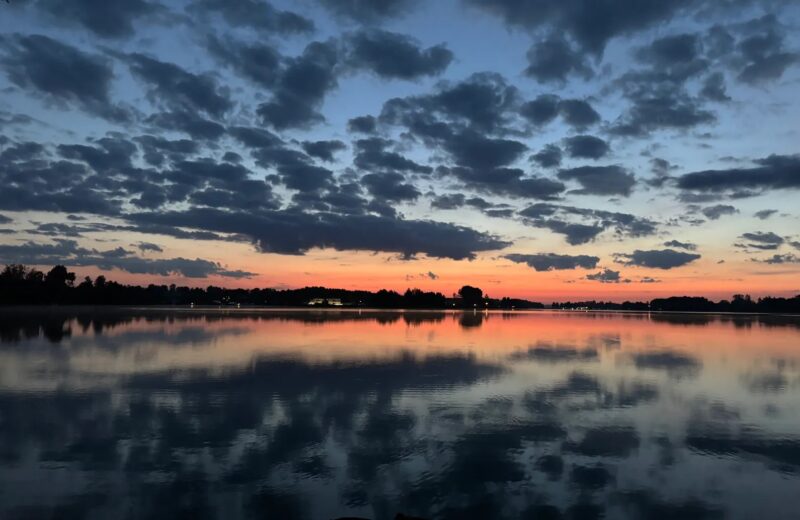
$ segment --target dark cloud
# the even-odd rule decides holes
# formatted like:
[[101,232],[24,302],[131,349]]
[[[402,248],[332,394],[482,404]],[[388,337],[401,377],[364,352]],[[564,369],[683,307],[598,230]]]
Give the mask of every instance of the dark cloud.
[[776,254],[771,257],[761,260],[755,260],[753,261],[769,264],[800,264],[800,257],[794,254],[789,253],[787,254]]
[[333,177],[333,172],[326,168],[315,165],[298,158],[294,159],[278,164],[277,168],[279,173],[278,176],[283,183],[287,188],[303,192],[311,192],[323,189],[328,189],[332,187]]
[[636,250],[632,253],[626,254],[615,254],[615,261],[625,265],[662,269],[670,269],[686,265],[702,257],[698,254],[682,252],[670,249],[665,249],[661,250]]
[[778,248],[785,242],[784,238],[772,232],[768,232],[757,231],[744,233],[739,237],[748,242],[745,244],[738,244],[742,247],[764,250],[773,250]]
[[271,33],[291,34],[296,33],[308,33],[314,31],[314,22],[296,13],[277,9],[267,2],[260,0],[239,0],[235,2],[231,2],[224,0],[195,0],[190,9],[202,16],[214,13],[218,14],[230,25],[234,27],[249,27]]
[[680,189],[693,191],[722,193],[727,192],[740,192],[748,190],[763,191],[773,189],[800,189],[800,155],[772,155],[766,158],[752,161],[756,166],[748,168],[734,168],[723,170],[707,170],[688,173],[677,178],[677,185]]
[[306,141],[302,143],[303,150],[309,155],[328,162],[332,162],[334,159],[334,154],[339,151],[345,150],[347,146],[344,142],[337,140],[323,140],[319,141]]
[[692,2],[685,0],[673,0],[638,2],[630,0],[619,2],[599,3],[593,0],[568,0],[556,3],[546,0],[521,1],[517,0],[466,0],[469,4],[474,5],[502,18],[507,25],[531,30],[546,27],[556,27],[571,37],[583,48],[598,55],[602,53],[608,41],[617,36],[633,34],[661,22],[667,21]]
[[114,75],[110,64],[107,59],[97,55],[86,53],[74,47],[41,35],[20,35],[0,36],[0,62],[10,82],[19,88],[36,91],[48,102],[79,108],[97,116],[122,123],[130,119],[128,111],[115,105],[110,98],[110,90]]
[[210,120],[201,117],[189,112],[162,112],[148,117],[147,122],[154,127],[166,130],[183,132],[195,139],[204,140],[214,140],[220,138],[225,132],[225,128],[220,124]]
[[543,200],[555,200],[565,189],[564,184],[548,178],[533,176],[526,176],[522,170],[515,168],[497,168],[479,169],[463,167],[440,168],[437,171],[457,178],[467,186],[486,193]]
[[159,151],[181,155],[189,155],[197,153],[199,148],[197,143],[191,140],[184,139],[172,140],[161,137],[149,135],[143,135],[132,139],[144,148],[151,148]]
[[501,75],[494,73],[477,73],[460,82],[441,82],[434,93],[426,95],[391,99],[385,103],[380,117],[382,121],[392,124],[405,126],[414,134],[428,141],[442,141],[454,134],[463,133],[468,130],[485,134],[507,134],[507,127],[516,114],[519,101],[519,94],[517,88],[509,84]]
[[650,160],[652,172],[656,177],[647,181],[648,184],[654,187],[661,187],[666,181],[670,179],[670,171],[676,168],[670,162],[662,158],[653,158]]
[[763,61],[757,61],[746,67],[739,76],[740,79],[748,83],[762,83],[768,81],[779,79],[787,68],[798,60],[798,55],[790,53],[777,53],[764,57]]
[[145,252],[149,251],[156,252],[163,252],[163,249],[158,245],[153,243],[147,242],[139,242],[136,246],[140,251]]
[[585,275],[587,280],[597,281],[603,283],[611,283],[630,282],[630,280],[622,280],[620,276],[620,272],[606,268],[594,274]]
[[[120,196],[125,194],[117,179],[96,177],[85,164],[59,159],[47,160],[40,158],[28,160],[15,160],[21,157],[16,154],[10,154],[0,166],[0,184],[3,188],[0,192],[0,209],[15,211],[60,211],[70,213],[94,213],[106,215],[117,215],[120,209]],[[86,146],[78,149],[69,149],[71,153],[97,153],[102,164],[105,152],[101,149]],[[119,164],[124,170],[126,164]],[[113,166],[113,162],[107,163]]]
[[172,140],[151,135],[143,135],[133,139],[139,146],[142,152],[144,160],[149,164],[153,166],[161,166],[168,160],[171,162],[182,160],[198,152],[198,145],[196,141],[185,139]]
[[318,110],[327,93],[338,86],[336,67],[339,61],[339,52],[334,41],[314,42],[308,44],[300,56],[288,59],[280,75],[276,78],[272,93],[272,99],[258,106],[257,113],[265,123],[277,129],[298,128],[308,127],[325,119]]
[[530,160],[535,162],[540,166],[544,168],[551,168],[559,166],[562,160],[562,150],[556,145],[551,144],[546,146],[538,152],[530,156]]
[[39,157],[45,152],[45,148],[42,144],[34,142],[24,142],[20,143],[16,143],[4,149],[0,155],[0,163],[12,162],[35,159]]
[[648,219],[640,218],[630,214],[543,203],[537,203],[522,210],[518,213],[526,225],[548,229],[556,233],[564,235],[568,243],[574,245],[581,244],[591,241],[598,235],[606,230],[614,230],[617,235],[621,237],[625,236],[636,237],[652,235],[656,232],[657,228],[656,224]]
[[543,227],[555,233],[563,235],[568,244],[573,245],[578,245],[587,243],[592,241],[601,233],[605,230],[601,225],[595,224],[588,224],[572,223],[554,219],[546,219],[536,223],[537,227]]
[[779,212],[778,211],[773,209],[768,209],[764,210],[760,210],[758,211],[753,215],[757,218],[761,220],[766,220],[774,215]]
[[584,166],[560,170],[557,177],[562,180],[575,180],[583,187],[575,193],[594,195],[614,195],[629,196],[636,183],[634,175],[618,165],[611,165],[607,166]]
[[781,78],[788,67],[798,61],[800,54],[784,50],[784,43],[783,30],[773,13],[752,21],[746,27],[752,34],[737,43],[737,49],[745,64],[738,76],[741,81],[751,84],[761,84]]
[[[682,192],[677,194],[677,200],[684,203],[689,204],[689,210],[695,212],[699,208],[698,204],[720,201],[720,195],[709,193]],[[681,219],[694,225],[702,224],[703,220],[698,218],[694,218],[687,216],[685,216]],[[665,178],[656,183],[656,186],[662,186],[670,178]]]
[[508,218],[513,214],[513,210],[506,204],[494,204],[480,197],[472,197],[468,198],[460,193],[453,193],[451,194],[435,196],[431,202],[431,208],[447,210],[452,209],[457,209],[465,206],[469,206],[478,210],[491,217]]
[[[345,214],[363,214],[370,211],[387,216],[393,216],[395,213],[393,209],[385,206],[376,201],[368,202],[363,196],[363,190],[359,183],[352,182],[344,182],[337,185],[329,187],[324,194],[314,193],[315,194],[305,193],[302,195],[316,201],[316,203],[322,205],[322,210],[330,210]],[[296,194],[295,197],[301,194]]]
[[228,129],[228,133],[234,138],[247,147],[255,149],[282,149],[284,143],[281,138],[269,131],[258,127],[235,126]]
[[695,251],[697,249],[697,245],[693,243],[687,242],[683,242],[676,240],[671,240],[663,243],[664,246],[670,247],[674,247],[683,249],[691,251]]
[[163,62],[139,53],[127,55],[127,60],[132,73],[148,84],[150,100],[157,105],[163,105],[170,110],[192,112],[202,112],[212,117],[219,118],[232,108],[233,104],[225,90],[219,86],[212,76],[191,73],[172,63]]
[[701,96],[712,101],[721,102],[726,102],[731,100],[731,99],[727,92],[724,75],[720,72],[715,72],[708,75],[704,81],[703,86],[700,92]]
[[323,189],[329,189],[333,187],[334,176],[331,170],[314,164],[310,157],[303,152],[290,148],[276,135],[269,131],[260,128],[237,126],[229,129],[229,134],[244,145],[251,149],[251,154],[261,168],[277,170],[277,175],[267,177],[271,182],[280,181],[288,188],[304,192],[311,192]]
[[159,235],[190,240],[213,241],[244,241],[240,237],[215,233],[209,231],[189,230],[173,226],[157,224],[147,224],[139,223],[135,225],[111,225],[105,224],[99,225],[95,225],[100,231],[125,232],[130,232]]
[[586,128],[600,122],[601,117],[587,101],[576,99],[566,99],[559,102],[559,110],[565,122],[575,128],[580,129]]
[[74,240],[57,240],[51,244],[45,244],[30,242],[18,245],[0,245],[0,258],[7,263],[23,263],[31,265],[47,265],[60,264],[77,267],[84,266],[95,266],[104,270],[117,269],[136,274],[147,274],[163,276],[176,275],[192,278],[204,278],[210,276],[219,276],[233,278],[250,278],[256,274],[244,271],[230,270],[215,262],[202,259],[171,258],[167,259],[150,259],[140,258],[121,248],[104,251],[91,250],[80,247]]
[[560,99],[557,95],[543,94],[534,99],[523,104],[520,108],[521,115],[537,126],[542,126],[554,120],[559,114],[567,124],[577,129],[581,130],[600,122],[601,118],[588,101],[577,99]]
[[359,116],[348,120],[348,131],[356,133],[372,134],[376,132],[377,126],[377,119],[373,116]]
[[610,148],[607,142],[597,137],[589,135],[579,135],[565,138],[566,148],[570,157],[575,158],[579,158],[598,159],[603,157],[609,153]]
[[57,0],[38,0],[36,6],[54,17],[58,21],[81,26],[98,36],[108,38],[118,38],[132,36],[134,31],[133,24],[140,19],[147,18],[166,10],[160,4],[143,0],[76,0],[68,2],[64,2]]
[[77,145],[57,145],[57,151],[64,158],[86,163],[95,171],[101,173],[111,173],[123,171],[132,167],[132,158],[137,149],[133,143],[124,139],[106,137],[95,141],[100,146]]
[[321,4],[337,15],[349,18],[360,23],[369,24],[379,23],[388,19],[398,17],[407,13],[417,2],[417,0],[320,0]]
[[374,29],[361,31],[351,35],[346,39],[349,49],[348,62],[353,68],[369,70],[381,78],[392,79],[414,80],[426,76],[432,76],[440,74],[449,66],[453,59],[453,53],[442,44],[424,49],[420,48],[419,43],[407,35]]
[[102,230],[101,227],[89,225],[75,225],[58,222],[54,222],[48,223],[39,224],[36,229],[26,230],[28,233],[61,238],[65,237],[78,238],[87,232],[94,232]]
[[461,82],[440,84],[432,95],[392,99],[384,105],[381,118],[386,123],[403,126],[427,144],[443,151],[458,165],[438,167],[439,174],[454,176],[466,185],[482,192],[547,200],[555,198],[564,190],[564,184],[554,180],[535,176],[526,176],[521,169],[509,167],[523,155],[527,148],[521,141],[491,135],[508,133],[508,124],[515,115],[514,107],[518,106],[518,91],[497,74],[476,74]]
[[593,71],[585,54],[575,48],[567,39],[560,35],[554,34],[533,45],[527,53],[527,57],[529,64],[525,70],[526,74],[540,82],[554,82],[562,84],[566,82],[567,78],[572,75],[577,75],[587,79],[593,75]]
[[507,254],[502,257],[517,263],[524,263],[538,271],[566,270],[579,268],[586,269],[590,269],[595,268],[600,259],[596,256],[582,255],[565,255],[553,253],[542,253],[538,254]]
[[239,270],[231,270],[226,268],[219,263],[198,258],[194,259],[179,258],[161,259],[145,259],[127,255],[120,258],[112,258],[94,259],[90,257],[85,257],[79,260],[83,265],[95,265],[101,269],[107,270],[112,269],[118,269],[135,274],[147,274],[163,276],[178,275],[190,278],[205,278],[209,276],[216,276],[241,279],[254,277],[256,273]]
[[[170,182],[167,193],[171,202],[179,202],[185,199],[197,205],[219,208],[238,208],[251,210],[276,208],[280,204],[272,191],[271,185],[261,180],[252,179],[249,169],[239,164],[220,162],[204,158],[193,160],[184,160],[176,163],[162,173],[164,180]],[[284,184],[293,189],[303,189],[314,181],[302,177],[302,172],[280,170]],[[151,209],[150,205],[139,203],[139,207]]]
[[702,209],[701,212],[708,218],[712,220],[716,220],[725,215],[730,215],[735,214],[739,212],[735,207],[730,205],[718,204],[719,205],[710,206]]
[[651,95],[657,93],[664,95],[675,93],[686,95],[686,87],[689,80],[694,79],[707,72],[711,64],[703,57],[699,56],[697,35],[679,35],[674,37],[671,36],[657,40],[648,46],[639,49],[636,53],[638,60],[644,67],[631,69],[621,75],[616,82],[629,98],[640,97],[646,93]]
[[391,172],[385,172],[381,173],[373,173],[365,175],[361,179],[363,184],[367,187],[368,191],[374,196],[388,201],[397,202],[408,200],[409,201],[414,200],[421,195],[418,189],[411,184],[407,183],[405,177],[399,173]]
[[436,280],[441,277],[435,273],[431,271],[427,271],[429,272],[414,274],[408,274],[404,277],[406,281],[411,281],[417,279],[423,279]]
[[699,55],[700,46],[697,35],[684,34],[660,39],[637,51],[637,58],[647,66],[643,68],[634,68],[626,72],[613,82],[615,89],[621,92],[630,105],[610,129],[613,134],[629,136],[643,136],[658,130],[674,130],[683,131],[716,121],[716,115],[704,107],[709,95],[719,97],[723,85],[714,82],[720,80],[716,76],[710,80],[709,89],[698,96],[692,96],[687,88],[687,82],[708,72],[711,64]]
[[444,149],[451,155],[457,164],[480,170],[488,170],[503,167],[515,162],[528,149],[524,144],[516,140],[497,138],[488,138],[474,132],[467,131],[452,135],[443,145]]
[[466,197],[462,194],[448,194],[444,195],[435,196],[431,202],[431,207],[435,209],[448,210],[457,209],[464,206]]
[[728,55],[734,50],[735,44],[735,39],[728,28],[720,24],[715,24],[707,30],[702,40],[702,45],[710,58],[717,59]]
[[145,224],[208,230],[215,232],[248,236],[260,251],[287,254],[302,254],[315,247],[329,247],[339,250],[360,250],[398,253],[408,258],[420,253],[439,258],[472,259],[477,252],[500,249],[510,244],[494,236],[461,226],[424,220],[407,220],[391,217],[367,215],[342,215],[331,213],[309,213],[295,210],[242,212],[195,208],[190,210],[131,214],[126,218],[138,225]]
[[543,125],[554,120],[559,113],[559,100],[558,96],[545,94],[537,97],[537,98],[522,105],[521,110],[521,114],[533,123],[537,125]]
[[648,135],[652,131],[665,129],[678,130],[685,130],[714,122],[717,117],[711,112],[704,109],[698,100],[676,90],[661,90],[649,92],[641,92],[631,95],[632,105],[626,114],[609,129],[613,134],[632,137]]
[[12,186],[5,187],[0,194],[0,208],[12,211],[29,211],[27,210],[58,212],[82,212],[106,215],[117,215],[120,210],[120,203],[116,200],[110,200],[100,192],[95,192],[79,186],[63,189],[55,188],[46,192],[41,191],[34,195],[26,187]]
[[355,154],[354,163],[358,168],[368,171],[383,171],[417,173],[428,174],[432,172],[432,167],[419,164],[405,157],[398,153],[387,150],[394,143],[385,139],[374,137],[372,138],[362,139],[355,141],[354,146]]
[[252,43],[243,43],[230,38],[222,39],[212,36],[207,40],[207,47],[211,55],[217,59],[221,64],[230,68],[243,77],[262,87],[269,88],[273,87],[280,76],[283,57],[276,49],[269,45],[260,42]]
[[657,39],[647,46],[638,50],[636,54],[637,59],[652,65],[658,68],[671,67],[677,64],[689,63],[695,60],[698,56],[700,52],[700,46],[699,37],[695,34],[684,33],[665,37]]

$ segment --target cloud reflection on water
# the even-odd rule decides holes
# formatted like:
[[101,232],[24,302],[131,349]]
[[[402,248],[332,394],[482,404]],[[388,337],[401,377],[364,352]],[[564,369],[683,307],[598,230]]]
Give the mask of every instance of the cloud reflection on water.
[[669,321],[638,315],[541,313],[492,314],[396,313],[252,313],[123,311],[25,314],[0,311],[0,441],[0,515],[4,518],[99,518],[126,515],[143,518],[331,518],[345,514],[384,519],[399,511],[435,518],[745,518],[758,509],[781,519],[800,505],[796,492],[800,469],[800,388],[769,378],[776,373],[789,382],[800,377],[798,326],[755,321],[748,326],[723,318]]

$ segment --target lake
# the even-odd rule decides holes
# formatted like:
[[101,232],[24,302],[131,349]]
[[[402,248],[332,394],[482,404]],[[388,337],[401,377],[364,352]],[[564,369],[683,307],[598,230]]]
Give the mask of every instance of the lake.
[[110,309],[0,309],[0,519],[214,518],[327,519],[345,516],[390,520],[398,512],[434,519],[665,518],[798,518],[800,510],[800,318],[564,312],[471,313],[351,311]]

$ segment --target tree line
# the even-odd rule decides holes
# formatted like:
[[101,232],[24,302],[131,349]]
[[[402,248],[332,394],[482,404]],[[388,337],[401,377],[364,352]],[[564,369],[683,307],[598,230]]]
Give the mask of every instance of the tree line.
[[88,276],[78,283],[75,274],[62,265],[55,266],[46,273],[20,264],[6,265],[0,274],[0,304],[6,305],[203,305],[244,306],[308,306],[310,301],[321,307],[339,305],[355,307],[425,309],[466,308],[510,309],[515,308],[545,308],[541,303],[509,298],[495,299],[485,296],[480,288],[463,286],[457,295],[448,297],[438,292],[428,292],[415,288],[407,290],[403,293],[384,289],[375,292],[318,287],[280,290],[271,288],[237,289],[209,286],[204,288],[183,286],[150,284],[146,286],[127,285],[107,280],[102,274],[93,279]]
[[749,294],[736,294],[729,300],[722,300],[715,302],[703,297],[677,296],[653,299],[649,302],[634,302],[626,301],[622,303],[595,301],[567,302],[552,303],[551,308],[569,310],[581,309],[602,310],[678,312],[722,312],[745,313],[783,313],[800,314],[800,295],[789,298],[773,297],[769,296],[753,300]]
[[[271,288],[233,289],[211,286],[205,288],[170,285],[127,285],[108,280],[102,275],[92,279],[88,276],[78,283],[75,274],[62,265],[55,266],[46,273],[20,264],[9,264],[0,273],[0,305],[175,305],[308,306],[311,301],[322,307],[336,305],[376,308],[437,309],[455,308],[470,309],[543,309],[545,305],[524,299],[502,298],[491,298],[479,288],[466,285],[450,298],[438,292],[428,292],[415,288],[401,293],[391,290],[366,291],[329,288],[319,286],[280,290]],[[753,299],[748,295],[736,294],[732,299],[715,302],[703,297],[680,296],[655,299],[649,302],[625,302],[621,303],[597,301],[553,302],[550,308],[569,310],[581,309],[602,310],[686,312],[800,313],[800,295],[790,298],[768,297]]]

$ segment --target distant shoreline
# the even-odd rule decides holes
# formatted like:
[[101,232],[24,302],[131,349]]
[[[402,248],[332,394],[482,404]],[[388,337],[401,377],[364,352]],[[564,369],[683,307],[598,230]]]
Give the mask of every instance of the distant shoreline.
[[734,294],[732,299],[715,302],[703,297],[675,296],[647,301],[606,302],[593,300],[545,303],[509,297],[493,298],[477,287],[465,285],[448,297],[440,292],[428,292],[415,288],[408,288],[402,293],[392,290],[383,289],[376,291],[352,290],[314,286],[297,289],[256,288],[252,289],[229,289],[212,286],[197,288],[150,284],[146,286],[124,285],[99,276],[93,280],[88,276],[78,283],[75,274],[62,265],[56,265],[47,273],[19,264],[9,264],[0,273],[0,305],[100,305],[229,308],[389,309],[410,310],[541,310],[548,309],[572,311],[683,312],[747,314],[800,314],[800,294],[792,298],[765,297],[754,300],[747,294]]
[[671,315],[733,316],[777,316],[800,318],[800,313],[729,311],[632,310],[610,309],[562,309],[558,308],[510,309],[414,308],[339,307],[279,306],[248,306],[236,307],[213,305],[192,306],[180,305],[131,305],[121,304],[103,305],[81,304],[58,304],[12,305],[0,305],[0,313],[10,312],[89,311],[130,311],[200,313],[204,312],[245,314],[249,312],[259,313],[266,312],[343,313],[396,314],[400,313],[419,314],[429,313],[444,314],[519,314],[535,313],[572,314],[590,313],[594,314]]

